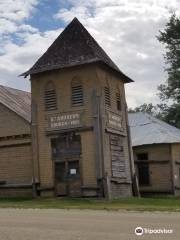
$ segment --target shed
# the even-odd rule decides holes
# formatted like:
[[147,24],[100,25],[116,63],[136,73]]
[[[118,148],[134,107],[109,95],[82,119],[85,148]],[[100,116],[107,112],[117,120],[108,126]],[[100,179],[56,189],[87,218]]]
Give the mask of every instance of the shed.
[[154,193],[159,194],[165,194],[163,193],[178,195],[180,192],[180,130],[146,113],[138,112],[140,113],[129,113],[129,123],[131,131],[131,135],[134,157],[136,172],[139,180],[140,192],[144,194],[150,194]]

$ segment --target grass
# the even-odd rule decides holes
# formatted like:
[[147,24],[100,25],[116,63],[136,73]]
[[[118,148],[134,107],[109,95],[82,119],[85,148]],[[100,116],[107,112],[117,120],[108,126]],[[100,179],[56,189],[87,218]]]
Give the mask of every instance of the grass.
[[92,199],[82,198],[78,199],[64,198],[48,198],[26,199],[0,199],[0,208],[25,208],[25,209],[29,208],[50,209],[81,209],[104,210],[121,210],[121,209],[133,211],[176,211],[180,212],[180,198],[171,197],[167,197],[161,198],[162,197],[154,198],[137,198],[129,198],[109,201],[100,199]]

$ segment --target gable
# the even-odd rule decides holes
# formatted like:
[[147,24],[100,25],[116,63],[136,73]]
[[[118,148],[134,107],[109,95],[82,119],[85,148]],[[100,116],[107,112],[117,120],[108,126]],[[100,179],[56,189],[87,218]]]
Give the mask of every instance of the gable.
[[26,134],[30,134],[30,123],[29,123],[21,117],[11,110],[2,104],[0,102],[0,137],[10,136],[17,135]]

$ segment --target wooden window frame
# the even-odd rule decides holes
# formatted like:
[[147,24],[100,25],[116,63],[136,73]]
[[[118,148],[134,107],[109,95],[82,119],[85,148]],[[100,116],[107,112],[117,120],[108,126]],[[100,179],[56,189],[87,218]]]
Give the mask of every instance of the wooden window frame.
[[52,111],[57,110],[57,98],[56,89],[53,82],[51,81],[49,81],[46,85],[44,91],[44,103],[45,111]]
[[110,87],[109,86],[105,86],[104,89],[104,100],[105,106],[110,108],[111,106],[111,96]]
[[84,105],[84,90],[82,82],[78,77],[77,77],[73,78],[73,79],[71,83],[71,103],[72,107],[80,107]]
[[118,111],[122,111],[122,105],[121,96],[120,92],[117,92],[116,95],[116,107]]

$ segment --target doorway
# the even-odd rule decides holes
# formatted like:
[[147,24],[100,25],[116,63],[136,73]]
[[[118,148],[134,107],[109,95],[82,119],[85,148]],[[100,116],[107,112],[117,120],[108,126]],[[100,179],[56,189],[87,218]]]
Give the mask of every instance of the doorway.
[[56,194],[57,196],[61,196],[80,197],[81,195],[81,171],[80,167],[81,157],[81,140],[80,135],[77,135],[73,132],[69,133],[67,133],[59,135],[58,138],[52,139],[51,143],[52,147],[52,153],[54,162],[55,174],[55,182]]
[[137,154],[137,159],[138,163],[137,168],[138,166],[138,173],[139,185],[142,186],[146,185],[146,186],[150,185],[150,177],[149,168],[148,157],[148,153],[141,153]]

